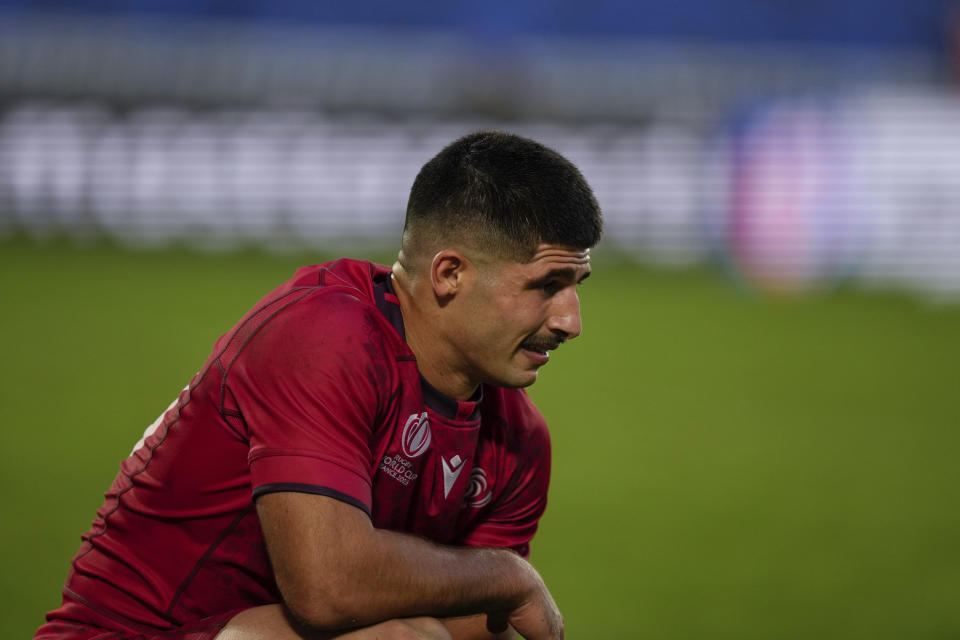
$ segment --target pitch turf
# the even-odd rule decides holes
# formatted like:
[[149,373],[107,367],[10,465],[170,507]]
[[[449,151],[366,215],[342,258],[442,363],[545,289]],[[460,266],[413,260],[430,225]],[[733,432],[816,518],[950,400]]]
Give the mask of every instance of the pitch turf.
[[[552,426],[555,456],[550,506],[534,546],[534,557],[564,611],[572,638],[813,638],[915,639],[960,637],[960,410],[960,307],[934,307],[903,295],[840,291],[796,301],[764,302],[743,294],[711,272],[659,272],[600,260],[582,291],[586,334],[557,352],[532,391]],[[0,240],[3,355],[0,361],[0,541],[5,565],[0,573],[0,638],[27,638],[58,599],[68,562],[124,455],[203,362],[216,337],[264,293],[314,256],[271,256],[253,252],[201,255],[181,250],[130,252],[97,244],[83,248]]]

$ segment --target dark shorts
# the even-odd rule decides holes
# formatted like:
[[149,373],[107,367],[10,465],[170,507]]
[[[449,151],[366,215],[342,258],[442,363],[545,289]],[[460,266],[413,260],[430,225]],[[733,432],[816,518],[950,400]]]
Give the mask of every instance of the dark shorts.
[[47,622],[35,633],[34,640],[213,640],[226,624],[243,609],[231,611],[190,622],[178,628],[164,630],[145,627],[135,628],[123,624],[69,597],[64,594],[62,607],[47,614]]

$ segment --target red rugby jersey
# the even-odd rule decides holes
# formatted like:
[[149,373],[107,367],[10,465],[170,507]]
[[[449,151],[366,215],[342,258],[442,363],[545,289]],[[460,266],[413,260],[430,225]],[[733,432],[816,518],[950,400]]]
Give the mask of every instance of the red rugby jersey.
[[549,437],[543,419],[524,391],[483,386],[471,401],[455,401],[434,390],[419,376],[414,355],[404,341],[401,315],[387,267],[346,259],[299,269],[292,279],[261,300],[229,333],[220,338],[205,365],[124,462],[74,560],[64,593],[116,619],[120,625],[166,629],[220,612],[280,601],[253,504],[257,496],[276,491],[298,491],[335,497],[367,512],[376,527],[414,533],[445,544],[512,547],[525,556],[545,505],[550,466]]

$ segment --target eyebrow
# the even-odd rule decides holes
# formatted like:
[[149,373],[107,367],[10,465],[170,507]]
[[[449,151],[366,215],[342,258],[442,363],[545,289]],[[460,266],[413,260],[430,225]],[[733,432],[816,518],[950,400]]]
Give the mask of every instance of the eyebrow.
[[[560,268],[558,269],[554,269],[548,272],[544,277],[539,279],[538,281],[544,281],[554,279],[558,279],[573,280],[576,276],[576,271],[572,268]],[[578,284],[582,282],[590,276],[591,272],[587,271],[577,282]]]

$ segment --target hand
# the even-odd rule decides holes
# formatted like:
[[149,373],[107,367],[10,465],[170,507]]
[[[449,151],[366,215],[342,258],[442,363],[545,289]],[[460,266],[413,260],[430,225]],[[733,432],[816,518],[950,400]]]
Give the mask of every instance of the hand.
[[552,596],[540,577],[531,571],[536,577],[535,587],[531,595],[512,611],[491,612],[487,616],[487,627],[490,632],[496,634],[506,630],[508,624],[527,640],[564,640],[564,624],[562,616]]

